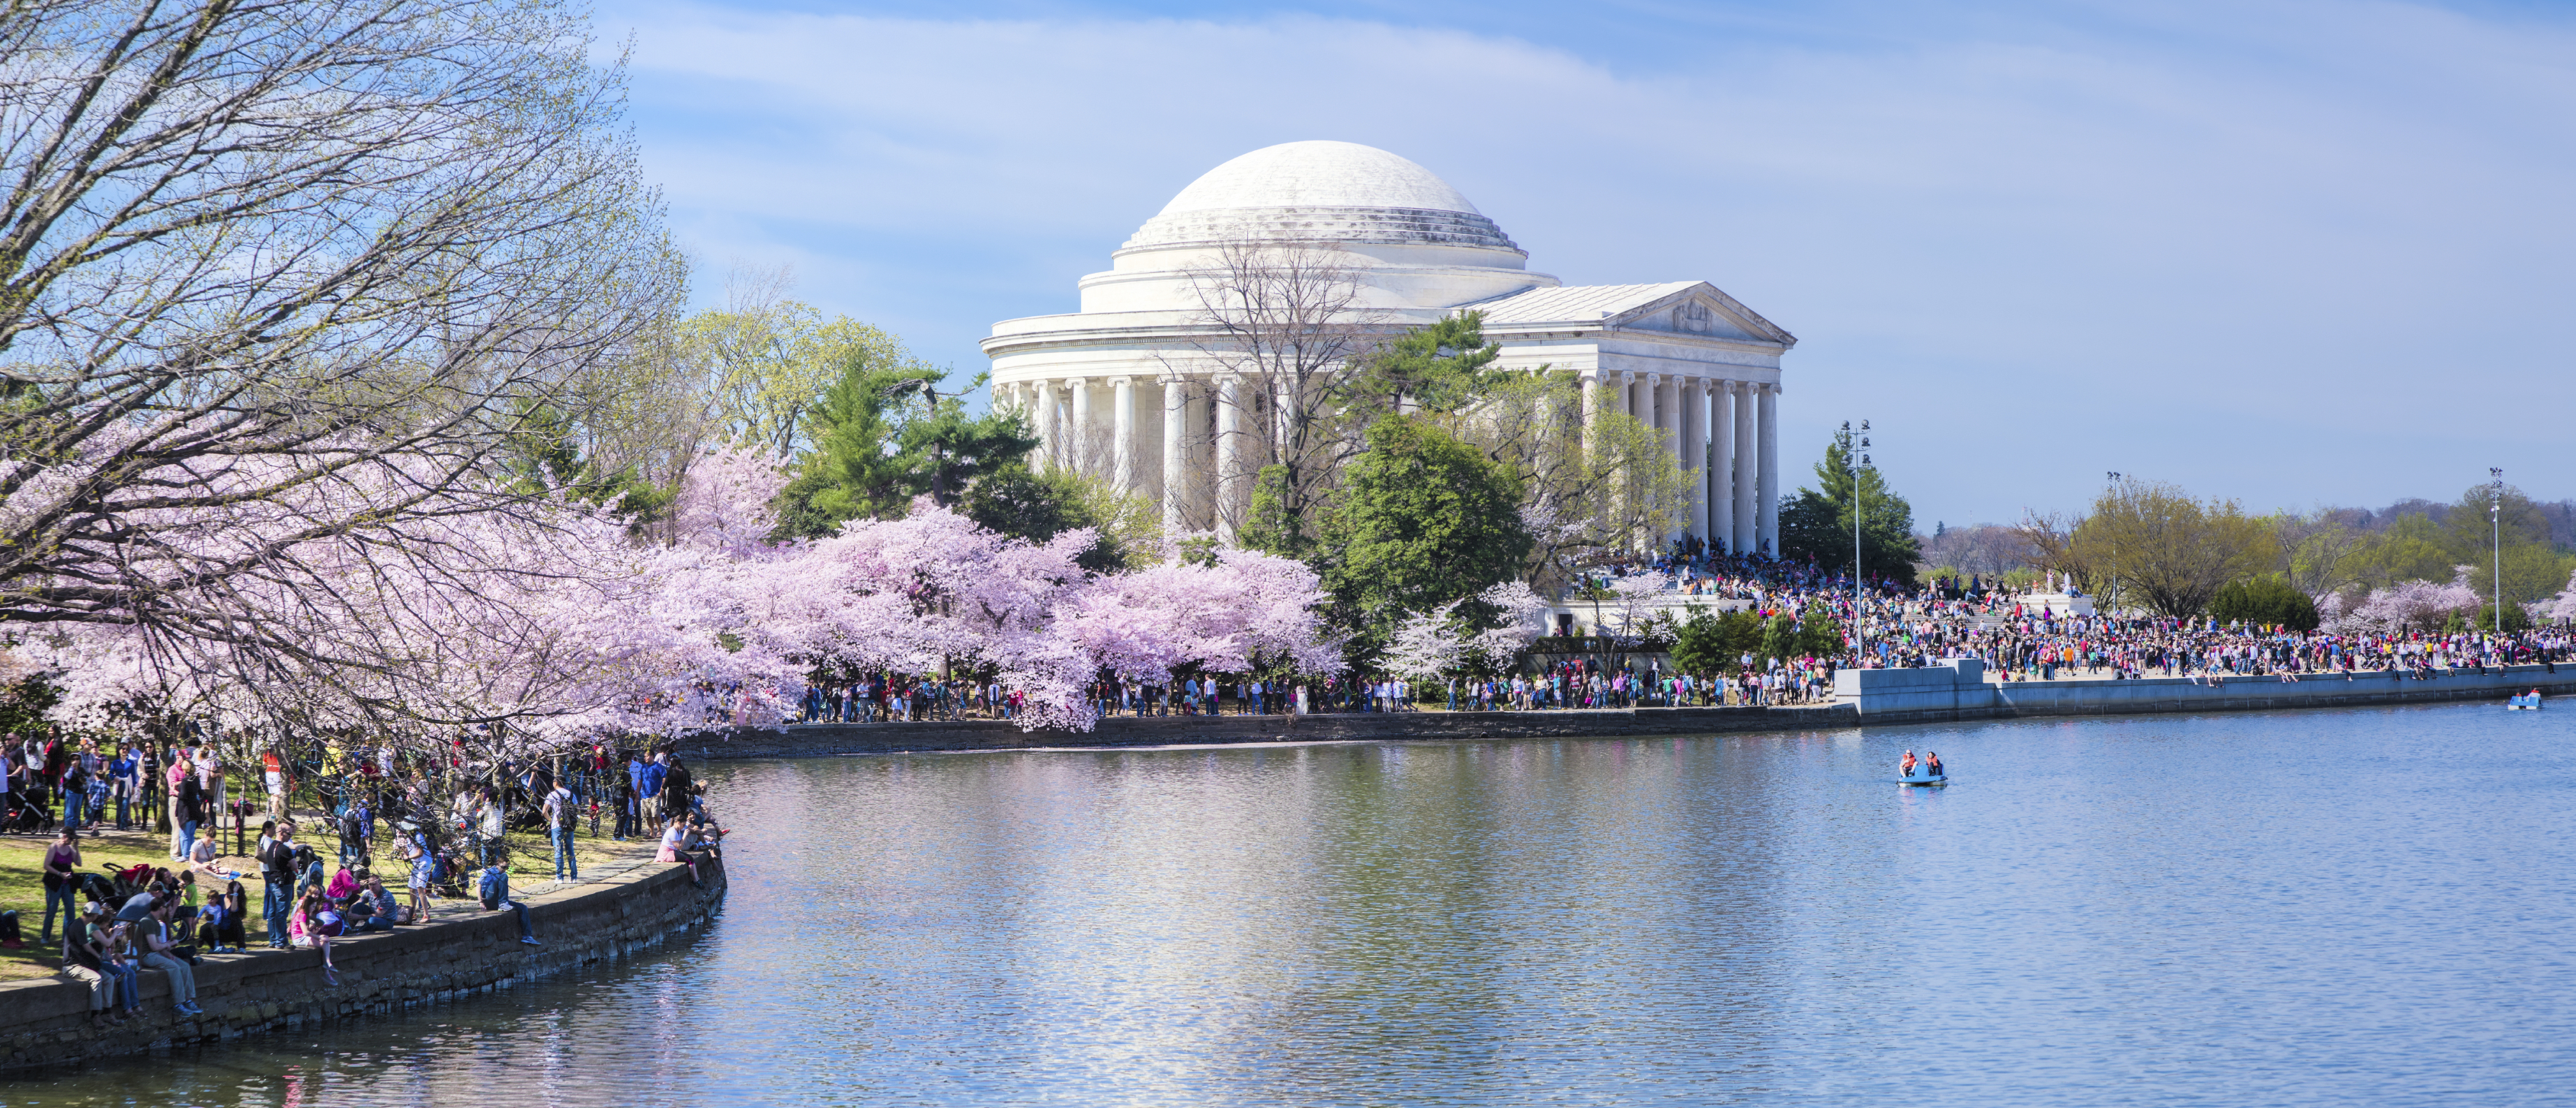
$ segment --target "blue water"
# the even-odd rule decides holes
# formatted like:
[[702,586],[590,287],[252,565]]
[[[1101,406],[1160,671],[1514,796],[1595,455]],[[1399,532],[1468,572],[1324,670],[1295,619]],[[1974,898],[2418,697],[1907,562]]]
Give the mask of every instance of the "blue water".
[[[2576,1002],[2567,805],[2576,792],[2576,710],[2517,713],[2484,706],[2001,723],[1770,736],[890,756],[717,766],[710,787],[734,828],[731,903],[706,937],[649,959],[514,993],[309,1034],[0,1085],[6,1101],[39,1104],[1137,1104],[2492,1105],[2576,1102]],[[1913,790],[1889,781],[1904,748],[1939,750],[1954,784]]]

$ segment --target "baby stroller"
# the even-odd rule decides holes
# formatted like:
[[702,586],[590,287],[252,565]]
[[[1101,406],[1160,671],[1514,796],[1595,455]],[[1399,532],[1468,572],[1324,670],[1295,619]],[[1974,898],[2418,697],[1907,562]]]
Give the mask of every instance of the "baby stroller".
[[77,889],[82,897],[114,909],[144,890],[151,878],[153,867],[148,864],[139,864],[119,870],[104,865],[100,873],[79,873],[75,879]]
[[48,833],[57,823],[49,808],[49,795],[43,788],[38,787],[26,792],[8,794],[5,811],[0,811],[0,830],[12,833]]

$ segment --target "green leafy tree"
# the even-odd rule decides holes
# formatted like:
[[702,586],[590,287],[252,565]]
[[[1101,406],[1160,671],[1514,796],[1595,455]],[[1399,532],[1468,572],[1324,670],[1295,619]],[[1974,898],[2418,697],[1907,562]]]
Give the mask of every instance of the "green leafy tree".
[[957,395],[940,393],[936,387],[946,374],[913,365],[886,365],[871,357],[854,355],[846,359],[842,373],[805,420],[813,445],[795,460],[792,477],[777,501],[781,537],[822,537],[836,532],[843,522],[860,518],[900,518],[915,496],[929,495],[942,505],[954,505],[976,479],[1019,463],[1037,444],[1019,413],[1004,411],[968,418]]
[[999,533],[1037,543],[1050,541],[1063,532],[1086,527],[1098,529],[1100,535],[1076,560],[1083,569],[1095,573],[1117,572],[1130,567],[1131,558],[1115,533],[1115,518],[1104,519],[1101,504],[1083,479],[1065,470],[1034,471],[1024,464],[1012,464],[975,481],[961,502],[960,512],[977,523]]
[[1305,560],[1314,555],[1318,533],[1308,525],[1307,513],[1301,510],[1296,468],[1277,464],[1262,467],[1255,478],[1248,510],[1238,536],[1246,547],[1283,557]]
[[584,440],[574,420],[552,407],[527,405],[507,440],[504,468],[513,489],[528,495],[561,494],[586,503],[611,506],[632,525],[639,527],[664,517],[675,496],[673,491],[643,478],[634,464],[610,469],[583,454]]
[[[2089,569],[2080,578],[2096,593],[2115,586],[2122,607],[2143,607],[2167,617],[2189,618],[2202,615],[2225,585],[2268,572],[2283,562],[2277,531],[2271,520],[2246,514],[2237,502],[2217,499],[2201,502],[2174,485],[2131,477],[2098,494],[2091,513],[2065,533],[2069,562]],[[2046,550],[2047,544],[2034,538],[2033,547]],[[2024,534],[2033,536],[2037,529],[2025,525]]]
[[[2481,627],[2494,628],[2493,604],[2497,594],[2495,542],[2502,543],[2503,598],[2507,601],[2506,627],[2511,628],[2520,605],[2547,599],[2563,587],[2576,560],[2552,546],[2550,524],[2542,508],[2519,489],[2508,484],[2501,491],[2499,509],[2491,522],[2488,486],[2471,486],[2446,515],[2442,529],[2453,565],[2470,565],[2470,586],[2488,600],[2489,613]],[[2427,580],[2443,580],[2437,576],[2425,576]]]
[[2312,599],[2277,574],[2268,574],[2231,582],[2219,589],[2209,606],[2210,616],[2221,621],[2241,621],[2252,624],[2285,626],[2300,632],[2314,631],[2321,618]]
[[1377,643],[1407,614],[1428,611],[1515,577],[1532,542],[1518,512],[1521,490],[1516,479],[1472,447],[1421,420],[1393,414],[1380,417],[1367,431],[1368,449],[1353,460],[1326,524],[1324,584],[1352,626]]
[[1845,634],[1839,622],[1828,609],[1814,607],[1801,618],[1796,650],[1797,655],[1824,658],[1834,657],[1842,653],[1846,644]]
[[[1829,570],[1848,571],[1852,566],[1854,543],[1855,477],[1848,463],[1856,448],[1852,431],[1838,431],[1814,471],[1818,484],[1785,499],[1780,511],[1780,554],[1801,561],[1811,558]],[[1880,471],[1871,467],[1859,470],[1857,505],[1861,512],[1861,566],[1865,573],[1911,579],[1921,554],[1914,530],[1909,502],[1889,490]]]
[[1689,673],[1734,673],[1740,669],[1743,654],[1760,652],[1768,628],[1759,616],[1748,610],[1734,610],[1715,615],[1696,610],[1679,627],[1674,636],[1673,658],[1676,666]]
[[1486,342],[1481,331],[1482,312],[1465,312],[1404,333],[1364,357],[1361,370],[1349,385],[1355,397],[1384,412],[1401,412],[1409,404],[1432,413],[1462,413],[1483,397],[1494,375],[1488,368],[1500,355],[1500,345]]

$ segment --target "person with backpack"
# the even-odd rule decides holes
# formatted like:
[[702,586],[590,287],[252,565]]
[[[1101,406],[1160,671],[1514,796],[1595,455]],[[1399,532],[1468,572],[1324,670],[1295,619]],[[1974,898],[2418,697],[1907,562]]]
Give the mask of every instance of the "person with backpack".
[[558,781],[546,795],[542,805],[553,846],[556,881],[578,880],[578,864],[574,849],[574,838],[578,817],[578,798],[565,783]]
[[520,941],[526,945],[542,945],[541,941],[534,937],[526,905],[510,900],[507,869],[501,865],[495,863],[485,868],[478,882],[478,896],[486,911],[511,910],[515,912],[521,934]]
[[339,862],[343,867],[362,862],[368,858],[368,834],[372,820],[363,797],[353,795],[340,817],[338,855]]

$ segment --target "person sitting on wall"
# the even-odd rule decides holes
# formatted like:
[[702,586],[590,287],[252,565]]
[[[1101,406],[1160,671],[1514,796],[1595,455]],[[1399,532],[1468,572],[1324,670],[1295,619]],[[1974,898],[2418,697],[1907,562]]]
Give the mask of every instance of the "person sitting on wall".
[[513,910],[516,914],[522,943],[528,945],[543,945],[534,937],[526,905],[510,900],[508,884],[508,871],[503,865],[496,863],[484,869],[478,883],[478,896],[487,911]]
[[354,930],[363,933],[391,931],[400,920],[400,909],[393,894],[385,888],[380,879],[369,873],[363,880],[363,886],[352,906],[351,917],[360,920]]

